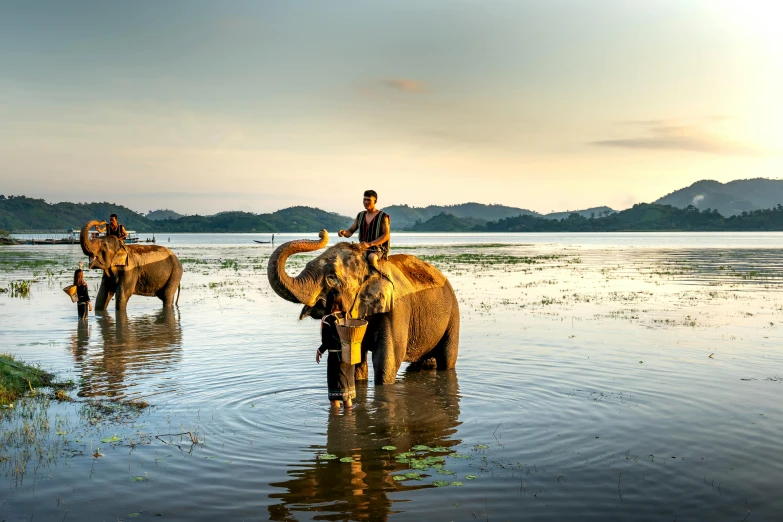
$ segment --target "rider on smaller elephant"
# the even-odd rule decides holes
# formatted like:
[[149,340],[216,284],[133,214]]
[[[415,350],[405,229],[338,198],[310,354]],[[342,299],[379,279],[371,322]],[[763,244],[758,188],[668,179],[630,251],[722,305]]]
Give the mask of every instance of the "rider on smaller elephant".
[[352,236],[355,231],[359,230],[360,246],[367,250],[367,258],[372,267],[379,271],[378,264],[379,258],[386,260],[390,249],[390,218],[388,214],[376,208],[377,194],[374,190],[364,191],[363,204],[366,210],[359,213],[351,226],[348,230],[339,230],[338,235],[347,238]]

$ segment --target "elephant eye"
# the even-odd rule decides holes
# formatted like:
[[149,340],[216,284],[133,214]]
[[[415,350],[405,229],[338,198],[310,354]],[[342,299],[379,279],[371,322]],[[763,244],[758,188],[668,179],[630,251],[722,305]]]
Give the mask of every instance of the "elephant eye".
[[339,286],[340,282],[338,278],[333,274],[328,274],[325,279],[328,286],[333,287]]

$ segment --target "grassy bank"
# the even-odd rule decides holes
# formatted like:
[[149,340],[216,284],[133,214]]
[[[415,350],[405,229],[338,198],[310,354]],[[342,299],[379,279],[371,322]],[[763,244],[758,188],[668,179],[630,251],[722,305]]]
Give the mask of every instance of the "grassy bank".
[[63,388],[69,387],[70,383],[59,383],[54,380],[54,375],[44,371],[37,367],[29,365],[17,360],[9,354],[1,354],[0,359],[0,405],[6,405],[11,404],[26,393],[41,387],[48,387],[57,388],[56,393],[60,395],[64,394]]

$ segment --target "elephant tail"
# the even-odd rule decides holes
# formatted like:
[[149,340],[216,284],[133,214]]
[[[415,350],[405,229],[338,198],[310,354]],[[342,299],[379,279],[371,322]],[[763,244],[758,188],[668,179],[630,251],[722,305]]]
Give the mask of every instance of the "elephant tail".
[[175,304],[177,307],[178,305],[178,301],[181,291],[181,282],[178,286],[178,290],[176,299]]

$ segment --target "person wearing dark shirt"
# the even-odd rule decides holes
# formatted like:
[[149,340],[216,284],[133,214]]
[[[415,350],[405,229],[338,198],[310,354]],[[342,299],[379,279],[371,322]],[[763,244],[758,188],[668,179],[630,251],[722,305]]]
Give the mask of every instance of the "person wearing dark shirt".
[[111,214],[109,223],[106,228],[106,236],[115,236],[122,240],[127,239],[127,232],[124,225],[118,223],[118,218],[116,214]]
[[339,409],[341,400],[347,410],[352,408],[352,401],[356,396],[354,376],[355,366],[351,364],[342,363],[342,356],[341,343],[336,324],[338,319],[335,315],[331,314],[324,317],[321,322],[321,332],[322,342],[316,353],[316,362],[319,363],[323,353],[328,351],[327,366],[327,374],[328,396],[333,409]]
[[84,320],[88,319],[88,311],[91,311],[92,309],[87,283],[84,279],[84,275],[82,269],[77,269],[74,274],[74,286],[76,286],[78,299],[77,303],[77,307],[79,319]]
[[346,230],[339,230],[338,236],[347,238],[352,236],[355,231],[359,230],[360,246],[367,251],[367,259],[371,266],[380,272],[378,265],[379,259],[387,259],[390,247],[390,216],[384,212],[376,208],[377,194],[374,190],[364,191],[363,204],[366,210],[359,213],[350,228]]

